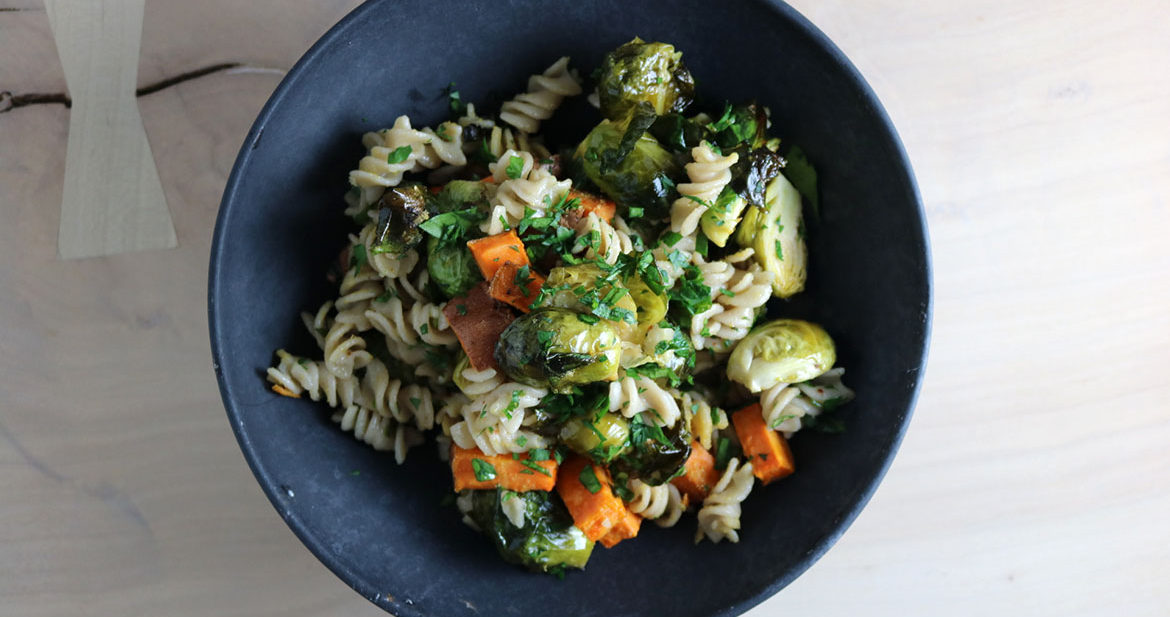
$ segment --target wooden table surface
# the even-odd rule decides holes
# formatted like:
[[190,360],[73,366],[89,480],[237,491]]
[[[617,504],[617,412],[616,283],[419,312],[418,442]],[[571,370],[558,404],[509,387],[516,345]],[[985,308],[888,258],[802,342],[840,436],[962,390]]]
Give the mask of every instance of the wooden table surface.
[[[876,496],[838,545],[800,579],[748,615],[1170,615],[1170,62],[1170,12],[1162,1],[1096,2],[798,0],[794,4],[843,48],[876,90],[903,137],[921,185],[932,237],[936,293],[933,338],[924,388],[903,448]],[[0,92],[59,95],[42,99],[0,97],[0,568],[0,613],[7,615],[376,615],[381,613],[328,572],[293,536],[261,493],[231,435],[211,370],[205,306],[207,259],[220,193],[246,130],[285,69],[356,1],[151,0],[146,9],[137,82],[141,87],[213,65],[239,63],[137,98],[177,236],[178,248],[63,261],[56,251],[70,110],[58,102],[67,86],[46,13],[39,0],[0,0]]]

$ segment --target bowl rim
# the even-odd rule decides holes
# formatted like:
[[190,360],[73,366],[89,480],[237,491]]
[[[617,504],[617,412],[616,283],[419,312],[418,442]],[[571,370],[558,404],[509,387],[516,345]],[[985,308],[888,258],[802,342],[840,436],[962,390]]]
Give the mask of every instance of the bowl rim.
[[[330,552],[295,514],[283,507],[277,493],[278,482],[258,458],[235,403],[236,395],[221,366],[223,325],[217,302],[225,245],[223,238],[237,204],[236,195],[269,119],[310,65],[324,52],[345,38],[346,32],[369,14],[382,8],[383,0],[366,0],[328,29],[298,60],[282,79],[257,116],[244,139],[226,184],[217,215],[209,257],[208,280],[208,318],[212,365],[226,412],[243,455],[266,497],[294,534],[313,555],[342,581],[377,606],[399,617],[435,617],[413,604],[408,604],[382,592],[361,573]],[[746,612],[774,595],[804,573],[832,547],[848,529],[868,503],[890,467],[905,436],[921,390],[929,353],[934,295],[930,241],[924,207],[916,178],[904,145],[884,107],[861,73],[841,50],[816,26],[793,7],[779,0],[754,0],[763,8],[778,14],[818,45],[842,68],[889,138],[899,167],[905,170],[907,186],[916,211],[923,251],[921,265],[925,295],[919,314],[922,321],[922,340],[915,341],[920,359],[904,416],[893,432],[887,451],[880,464],[866,481],[853,504],[847,507],[831,532],[816,541],[812,548],[788,572],[713,613],[713,617],[732,617]]]

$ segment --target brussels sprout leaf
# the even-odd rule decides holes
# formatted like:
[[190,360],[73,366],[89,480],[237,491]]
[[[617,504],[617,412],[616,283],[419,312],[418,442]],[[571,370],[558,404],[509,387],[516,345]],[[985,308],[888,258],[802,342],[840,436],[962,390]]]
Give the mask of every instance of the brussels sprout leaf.
[[784,159],[788,162],[783,169],[783,174],[797,190],[808,204],[811,209],[814,219],[819,220],[819,196],[817,186],[817,172],[800,147],[792,146]]

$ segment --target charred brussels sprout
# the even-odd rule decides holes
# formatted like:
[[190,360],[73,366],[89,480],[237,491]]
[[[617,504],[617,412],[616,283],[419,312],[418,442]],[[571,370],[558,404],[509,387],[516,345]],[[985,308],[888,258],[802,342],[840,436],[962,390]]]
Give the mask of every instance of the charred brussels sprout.
[[495,359],[504,372],[514,380],[528,385],[551,388],[556,391],[566,391],[575,385],[613,379],[617,373],[621,351],[621,342],[611,325],[601,320],[583,320],[584,315],[569,310],[557,308],[540,308],[519,318],[507,327],[501,335],[495,350]]
[[452,180],[444,186],[440,192],[432,196],[430,202],[435,212],[439,214],[471,208],[475,208],[486,211],[490,209],[487,192],[489,188],[483,182],[460,180]]
[[593,129],[578,146],[575,156],[587,178],[622,207],[642,207],[651,215],[668,213],[670,179],[678,174],[679,168],[673,156],[644,130],[635,137],[626,140],[628,125],[604,120]]
[[752,150],[764,147],[767,141],[766,131],[768,124],[767,110],[753,102],[744,105],[734,106],[728,105],[720,118],[706,127],[714,134],[714,141],[720,148],[727,150],[735,148],[741,145],[745,145]]
[[[520,493],[498,489],[492,490],[472,491],[469,515],[483,533],[489,537],[504,560],[537,571],[546,571],[557,566],[583,568],[590,557],[594,544],[574,525],[570,514],[555,493],[536,491]],[[517,527],[504,511],[509,507],[523,513],[523,525]],[[507,504],[512,500],[519,500],[523,503]]]
[[834,343],[826,331],[817,324],[795,319],[783,319],[770,322],[756,328],[737,344],[728,361],[727,374],[730,379],[743,385],[753,392],[758,392],[781,383],[798,383],[817,377],[832,367],[836,359]]
[[628,448],[630,431],[628,420],[617,414],[606,412],[593,417],[577,418],[570,420],[562,429],[560,435],[565,444],[575,451],[590,457],[595,461],[605,465]]
[[427,208],[426,189],[421,185],[408,185],[386,189],[378,204],[378,217],[372,249],[374,253],[400,254],[420,243],[422,239],[422,232],[418,227],[431,217]]
[[470,252],[464,244],[449,244],[441,242],[438,237],[428,237],[426,266],[431,280],[447,298],[453,298],[464,294],[479,281],[482,280],[482,276]]
[[661,145],[675,152],[688,152],[710,136],[704,125],[693,119],[689,119],[678,113],[672,113],[658,117],[650,129],[651,135],[657,139]]
[[803,290],[806,278],[807,249],[803,237],[803,222],[800,194],[783,175],[778,174],[768,185],[763,209],[754,205],[749,208],[737,231],[736,240],[741,246],[754,248],[754,258],[761,267],[774,274],[773,283],[773,293],[780,297],[789,297]]
[[606,55],[601,66],[598,84],[598,93],[602,115],[613,120],[624,118],[632,107],[642,102],[650,103],[658,114],[684,111],[693,100],[694,80],[682,61],[682,54],[669,44],[656,42],[647,43],[637,37]]
[[681,472],[691,451],[691,436],[683,421],[677,421],[673,427],[661,427],[644,418],[643,414],[635,415],[630,424],[630,446],[625,453],[615,459],[610,465],[611,471],[639,479],[648,485],[657,486],[666,482]]

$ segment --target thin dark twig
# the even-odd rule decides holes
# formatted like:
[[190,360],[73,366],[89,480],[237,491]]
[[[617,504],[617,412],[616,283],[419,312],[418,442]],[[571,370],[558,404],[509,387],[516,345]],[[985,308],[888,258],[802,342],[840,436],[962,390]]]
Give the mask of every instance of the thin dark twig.
[[[72,100],[66,93],[40,93],[14,94],[9,91],[0,91],[0,114],[18,108],[32,105],[53,104],[60,104],[67,108],[71,108]],[[136,97],[147,96],[184,82],[227,70],[244,66],[238,62],[216,64],[179,74],[136,89]]]

